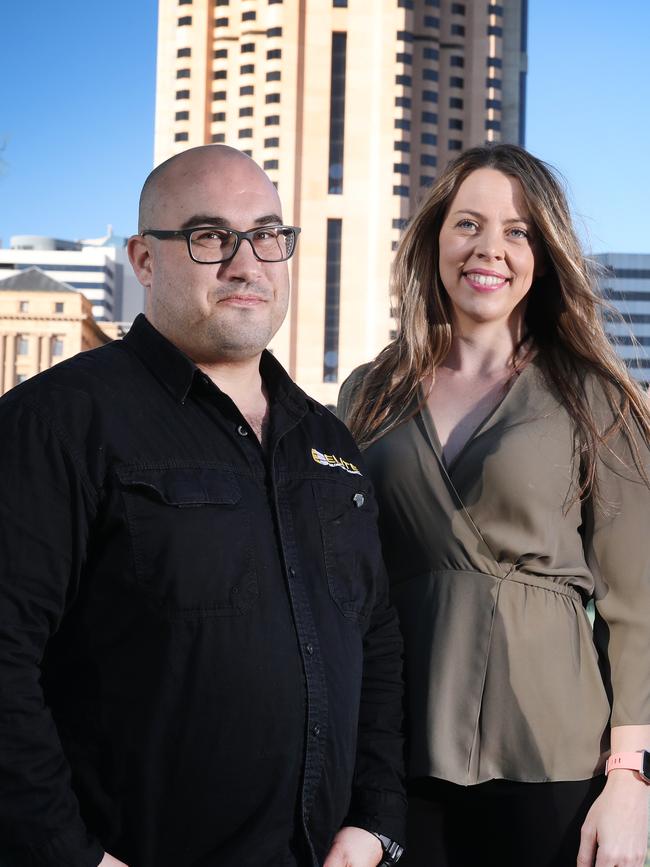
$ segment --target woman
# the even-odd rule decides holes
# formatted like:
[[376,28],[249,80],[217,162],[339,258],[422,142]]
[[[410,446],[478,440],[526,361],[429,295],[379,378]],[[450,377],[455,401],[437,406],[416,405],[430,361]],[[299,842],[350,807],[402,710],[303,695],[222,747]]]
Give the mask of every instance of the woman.
[[[342,388],[339,408],[365,452],[378,496],[385,557],[404,634],[411,814],[405,862],[436,867],[493,864],[532,867],[596,864],[600,867],[643,865],[647,836],[648,786],[635,766],[650,747],[650,505],[648,440],[650,417],[646,400],[610,347],[602,326],[594,281],[576,238],[563,190],[550,168],[517,146],[501,145],[465,151],[440,175],[405,232],[396,257],[393,282],[401,321],[398,337],[373,362],[355,371]],[[610,751],[629,755],[605,778],[605,763]],[[596,601],[593,633],[584,607],[589,599]]]

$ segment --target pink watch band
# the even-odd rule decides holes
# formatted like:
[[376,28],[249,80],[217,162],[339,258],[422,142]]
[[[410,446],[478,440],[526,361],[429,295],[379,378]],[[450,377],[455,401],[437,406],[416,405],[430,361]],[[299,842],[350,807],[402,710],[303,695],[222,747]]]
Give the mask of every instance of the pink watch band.
[[620,752],[611,754],[606,763],[605,772],[607,774],[612,770],[619,768],[633,770],[643,773],[643,752]]

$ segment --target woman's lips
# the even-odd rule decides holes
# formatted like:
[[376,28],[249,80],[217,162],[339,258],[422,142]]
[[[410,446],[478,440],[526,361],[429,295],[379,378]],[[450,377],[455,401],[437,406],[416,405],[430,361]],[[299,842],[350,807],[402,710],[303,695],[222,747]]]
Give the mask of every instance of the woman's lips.
[[499,290],[509,283],[510,279],[504,275],[497,272],[478,270],[473,270],[463,273],[464,278],[473,290],[480,292],[487,293]]

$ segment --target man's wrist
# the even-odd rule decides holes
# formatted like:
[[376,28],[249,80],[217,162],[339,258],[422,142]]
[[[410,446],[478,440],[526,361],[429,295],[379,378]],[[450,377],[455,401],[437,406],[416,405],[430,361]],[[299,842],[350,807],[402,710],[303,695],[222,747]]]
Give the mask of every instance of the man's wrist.
[[397,863],[401,857],[404,851],[404,847],[399,843],[380,833],[380,832],[370,831],[379,841],[382,847],[383,855],[378,867],[388,867]]

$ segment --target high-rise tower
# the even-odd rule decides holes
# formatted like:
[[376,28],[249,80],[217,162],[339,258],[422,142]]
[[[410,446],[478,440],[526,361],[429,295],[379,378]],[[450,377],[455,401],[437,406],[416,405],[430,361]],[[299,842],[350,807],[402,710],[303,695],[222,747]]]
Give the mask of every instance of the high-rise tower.
[[303,227],[296,256],[290,261],[293,291],[289,317],[273,343],[273,350],[302,386],[325,402],[334,402],[341,379],[356,365],[372,357],[390,339],[396,326],[389,305],[388,285],[393,249],[422,189],[431,183],[439,168],[465,147],[489,141],[523,142],[526,47],[526,0],[455,2],[439,0],[160,0],[155,145],[155,164],[190,146],[221,141],[249,152],[278,185],[287,222]]

